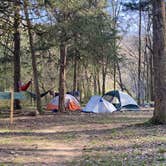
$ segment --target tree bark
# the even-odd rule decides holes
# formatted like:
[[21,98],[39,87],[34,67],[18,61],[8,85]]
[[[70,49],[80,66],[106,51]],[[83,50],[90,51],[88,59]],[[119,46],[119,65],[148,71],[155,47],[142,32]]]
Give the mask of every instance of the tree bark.
[[119,76],[120,87],[123,92],[124,90],[122,79],[121,72],[118,60],[117,63],[117,68]]
[[98,69],[97,70],[97,84],[98,90],[98,94],[101,95],[101,91],[100,78],[100,73]]
[[142,27],[141,29],[142,23],[142,19],[141,4],[141,0],[139,2],[139,46],[138,50],[139,54],[138,63],[138,104],[142,103],[141,102],[141,43],[142,45],[141,40],[141,31]]
[[153,60],[153,48],[152,39],[153,41],[151,31],[152,24],[151,21],[152,18],[151,17],[151,9],[149,9],[150,11],[148,13],[148,20],[147,35],[147,45],[149,52],[148,65],[147,65],[149,68],[149,86],[148,84],[149,90],[149,99],[150,101],[154,101],[154,75]]
[[[150,61],[149,63],[149,57],[147,51],[145,51],[145,57],[146,69],[145,73],[146,71],[145,76],[146,74],[145,78],[146,76],[146,83],[145,87],[146,87],[145,95],[145,99],[147,103],[149,103],[150,97],[150,88],[149,79],[150,81],[149,73],[150,69],[149,71],[149,65]],[[147,49],[147,48],[148,47],[144,48]]]
[[60,112],[64,112],[65,110],[65,80],[66,74],[65,76],[66,72],[65,74],[66,64],[67,48],[65,45],[66,44],[61,43],[60,48],[60,70],[59,85],[59,110]]
[[[115,91],[116,89],[116,60],[114,60],[113,69],[113,85]],[[115,56],[115,55],[114,54],[114,56]]]
[[95,96],[97,93],[97,73],[95,68],[94,66],[93,77],[93,85],[94,91],[93,92]]
[[155,99],[155,108],[152,120],[156,123],[161,123],[166,124],[166,35],[166,30],[165,5],[165,1],[163,0],[154,0],[152,1],[153,7],[153,44],[154,58],[153,63],[154,61],[154,75]]
[[39,113],[43,113],[41,105],[41,100],[39,88],[38,77],[38,72],[37,70],[36,59],[34,47],[33,36],[31,29],[32,31],[32,27],[31,22],[29,18],[29,15],[27,7],[28,5],[28,1],[26,0],[24,0],[24,11],[26,19],[28,31],[29,38],[30,48],[32,59],[33,76],[34,78],[34,85],[37,98],[36,97],[37,107],[37,111],[38,109]]
[[74,61],[74,70],[73,83],[73,91],[76,91],[77,87],[77,58],[75,54]]
[[[20,71],[20,33],[19,29],[20,23],[20,2],[19,0],[15,0],[14,3],[14,90],[15,92],[19,92],[19,84],[18,84],[20,80],[20,74],[21,76]],[[20,109],[21,108],[20,103],[20,101],[19,100],[15,100],[14,103],[14,105],[16,109]]]
[[150,100],[153,101],[154,101],[154,73],[153,60],[153,53],[151,53],[150,56],[150,61],[149,59],[150,63]]
[[[79,91],[80,91],[81,88],[80,87],[80,81],[78,76],[77,74],[76,82],[77,80],[76,90]],[[79,73],[80,73],[80,65],[78,60],[77,63],[77,70],[76,74]],[[81,93],[82,92],[80,92],[80,93]]]
[[106,94],[105,93],[105,87],[106,77],[106,73],[104,64],[103,63],[102,70],[102,95]]

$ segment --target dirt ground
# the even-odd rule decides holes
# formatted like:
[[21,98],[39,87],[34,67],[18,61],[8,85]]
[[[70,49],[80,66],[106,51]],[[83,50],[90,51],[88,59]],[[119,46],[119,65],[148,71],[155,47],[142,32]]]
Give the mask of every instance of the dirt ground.
[[151,125],[148,121],[152,116],[152,111],[142,111],[132,112],[127,111],[123,112],[117,112],[110,114],[92,114],[79,112],[71,113],[60,113],[32,116],[25,116],[15,117],[13,125],[9,125],[9,118],[0,118],[0,166],[6,165],[33,166],[76,166],[98,166],[96,165],[107,166],[134,165],[138,166],[143,165],[166,166],[166,125]]

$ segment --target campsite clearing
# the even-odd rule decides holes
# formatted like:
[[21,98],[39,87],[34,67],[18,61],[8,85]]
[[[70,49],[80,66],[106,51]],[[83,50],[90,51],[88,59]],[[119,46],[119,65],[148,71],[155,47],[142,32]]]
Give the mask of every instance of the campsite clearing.
[[28,117],[23,116],[15,118],[14,124],[10,127],[8,119],[0,119],[0,165],[24,165],[28,166],[33,165],[43,165],[48,166],[62,165],[71,166],[78,165],[82,166],[86,165],[90,166],[97,165],[109,166],[124,165],[159,165],[166,166],[166,126],[162,125],[158,125],[154,126],[147,122],[152,116],[153,111],[145,111],[133,112],[115,112],[111,114],[103,115],[105,114],[93,114],[78,112],[71,112],[70,114],[64,113],[56,113],[53,115],[39,115],[35,117]]

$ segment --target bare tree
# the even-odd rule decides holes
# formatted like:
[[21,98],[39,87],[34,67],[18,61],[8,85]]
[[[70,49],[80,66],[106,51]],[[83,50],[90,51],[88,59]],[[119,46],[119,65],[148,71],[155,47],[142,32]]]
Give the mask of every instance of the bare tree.
[[154,66],[155,92],[155,108],[153,118],[152,117],[153,122],[160,123],[166,123],[166,26],[165,7],[165,1],[163,0],[154,0],[152,1],[153,9],[153,42],[154,62]]
[[[18,82],[20,81],[20,32],[19,28],[20,24],[20,1],[18,0],[14,0],[14,91],[17,92],[19,91],[19,86]],[[20,106],[20,102],[19,100],[15,100],[15,108],[17,109],[21,108]]]
[[66,62],[67,50],[67,46],[66,48],[65,44],[61,43],[60,48],[60,68],[59,83],[59,95],[60,93],[59,98],[59,110],[60,112],[64,112],[65,110],[65,88],[66,72]]
[[32,59],[32,64],[33,72],[34,82],[35,90],[37,97],[36,102],[37,100],[37,110],[41,113],[42,113],[41,102],[39,87],[38,78],[38,74],[36,62],[36,59],[34,47],[33,37],[32,30],[32,26],[31,22],[29,18],[28,7],[27,9],[28,4],[28,0],[24,0],[24,11],[26,19],[28,31],[29,38],[30,48]]
[[139,46],[138,51],[139,51],[138,66],[138,104],[140,104],[141,100],[140,102],[141,90],[141,43],[142,45],[141,40],[141,33],[142,19],[141,3],[141,0],[139,0]]

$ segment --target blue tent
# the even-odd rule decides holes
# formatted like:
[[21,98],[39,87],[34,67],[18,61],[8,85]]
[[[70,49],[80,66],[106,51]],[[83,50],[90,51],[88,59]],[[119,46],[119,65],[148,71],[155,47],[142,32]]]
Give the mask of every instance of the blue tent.
[[134,110],[139,110],[139,107],[135,100],[129,95],[128,94],[121,91],[115,90],[108,92],[103,95],[103,98],[111,103],[119,110],[123,109]]

